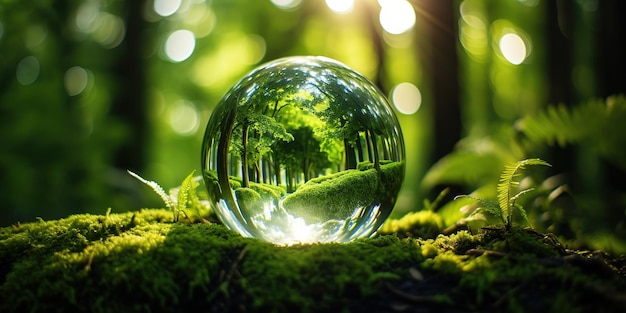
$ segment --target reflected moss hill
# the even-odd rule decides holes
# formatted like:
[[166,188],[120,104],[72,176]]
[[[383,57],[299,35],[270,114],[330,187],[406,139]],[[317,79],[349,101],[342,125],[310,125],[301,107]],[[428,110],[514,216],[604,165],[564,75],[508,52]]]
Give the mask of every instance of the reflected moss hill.
[[312,179],[284,198],[283,205],[289,213],[302,217],[308,222],[319,222],[326,219],[344,219],[351,216],[356,209],[370,206],[380,203],[384,205],[391,205],[396,196],[395,192],[399,189],[404,171],[404,162],[381,162],[380,171],[376,170],[371,162],[360,163],[357,169],[348,170]]
[[[234,192],[241,212],[249,216],[263,213],[263,205],[270,204],[275,208],[282,199],[282,205],[288,213],[305,219],[306,223],[315,223],[330,219],[345,219],[349,217],[359,208],[371,206],[376,204],[387,205],[391,206],[402,181],[404,170],[404,162],[381,161],[380,171],[376,170],[373,162],[362,162],[356,168],[318,177],[310,180],[300,186],[292,193],[288,194],[284,186],[250,182],[249,187],[242,187],[242,181],[240,177],[229,176],[230,187]],[[207,170],[208,184],[215,188],[209,188],[210,192],[220,193],[217,174]]]

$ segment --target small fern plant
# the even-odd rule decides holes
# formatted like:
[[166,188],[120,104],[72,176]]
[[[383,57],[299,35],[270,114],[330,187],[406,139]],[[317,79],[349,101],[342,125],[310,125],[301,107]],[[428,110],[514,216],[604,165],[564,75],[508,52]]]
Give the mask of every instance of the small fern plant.
[[507,165],[501,175],[497,188],[497,202],[487,200],[473,197],[466,195],[462,195],[455,197],[455,199],[464,197],[479,201],[480,207],[469,216],[475,215],[484,211],[497,217],[503,222],[506,230],[510,230],[513,224],[512,217],[516,209],[529,225],[530,225],[525,209],[516,202],[520,197],[532,191],[534,188],[530,188],[517,191],[520,181],[515,179],[521,175],[520,171],[531,165],[535,165],[552,166],[547,162],[537,158],[533,158],[520,161]]
[[174,222],[178,222],[179,216],[181,212],[185,215],[184,210],[190,207],[196,207],[200,206],[200,201],[197,195],[196,190],[199,185],[196,178],[193,175],[195,171],[192,171],[183,181],[179,187],[171,189],[169,194],[157,183],[154,181],[149,181],[129,170],[127,172],[132,176],[151,188],[164,202],[167,208],[173,212],[173,216]]

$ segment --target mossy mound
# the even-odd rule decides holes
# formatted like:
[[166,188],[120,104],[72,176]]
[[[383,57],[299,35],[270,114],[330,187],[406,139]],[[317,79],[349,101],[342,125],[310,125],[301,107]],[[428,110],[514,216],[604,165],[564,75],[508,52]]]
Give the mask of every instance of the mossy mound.
[[624,270],[625,258],[613,258],[604,254],[566,250],[554,238],[527,230],[486,229],[477,234],[463,231],[428,239],[408,237],[401,239],[394,233],[347,243],[279,246],[249,238],[244,238],[220,225],[186,219],[177,223],[172,223],[172,213],[164,210],[144,210],[132,213],[98,215],[75,215],[64,219],[18,224],[0,229],[0,312],[7,312],[373,312],[464,312],[487,311],[520,312],[621,312],[626,304]]
[[[303,218],[309,223],[318,223],[322,220],[331,219],[343,220],[350,217],[354,212],[355,208],[371,206],[377,202],[383,202],[385,206],[391,209],[389,205],[396,196],[401,184],[404,167],[404,162],[386,162],[380,166],[380,173],[372,165],[368,166],[363,164],[359,169],[348,170],[312,179],[308,181],[294,192],[286,196],[283,205],[288,212]],[[321,213],[320,207],[324,209]]]

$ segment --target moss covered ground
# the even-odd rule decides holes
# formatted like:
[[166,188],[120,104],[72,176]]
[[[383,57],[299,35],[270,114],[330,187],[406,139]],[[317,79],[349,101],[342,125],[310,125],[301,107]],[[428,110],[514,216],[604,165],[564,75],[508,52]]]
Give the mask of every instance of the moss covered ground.
[[348,243],[278,246],[238,235],[219,224],[187,217],[174,224],[171,211],[151,209],[135,212],[98,215],[75,215],[59,220],[22,223],[0,229],[0,312],[497,312],[623,312],[626,307],[626,258],[598,252],[568,250],[555,237],[525,229],[504,230],[497,227],[472,231],[460,230],[441,235],[441,219],[431,211],[412,213],[402,219],[389,221],[377,236]]

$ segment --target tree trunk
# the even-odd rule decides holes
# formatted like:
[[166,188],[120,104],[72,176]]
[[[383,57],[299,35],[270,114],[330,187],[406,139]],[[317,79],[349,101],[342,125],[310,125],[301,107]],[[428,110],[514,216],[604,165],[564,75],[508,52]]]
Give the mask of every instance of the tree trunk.
[[360,162],[364,161],[364,155],[363,148],[361,142],[360,134],[358,132],[355,137],[356,146],[357,150],[357,156],[358,162]]
[[130,1],[125,4],[125,21],[126,31],[124,41],[116,48],[118,57],[113,66],[115,73],[115,87],[117,91],[112,93],[111,115],[115,116],[124,122],[124,126],[128,128],[127,137],[116,153],[114,162],[117,168],[140,171],[146,165],[146,149],[148,140],[148,131],[147,104],[145,92],[146,88],[146,73],[144,53],[146,45],[150,44],[144,30],[146,23],[142,15],[144,5],[142,1]]
[[280,162],[279,162],[274,158],[272,158],[273,166],[274,170],[274,174],[276,185],[280,186],[282,183],[282,175],[280,166]]
[[457,53],[458,31],[457,27],[458,23],[455,13],[457,7],[454,1],[428,0],[412,0],[413,5],[416,9],[418,23],[415,27],[425,35],[420,53],[423,57],[422,62],[425,72],[425,80],[431,81],[432,102],[434,125],[433,158],[437,160],[451,152],[461,136],[461,122],[459,97],[460,91],[458,77],[458,60]]
[[229,180],[228,162],[229,158],[228,153],[230,140],[232,135],[232,127],[234,123],[236,115],[236,109],[232,108],[226,112],[225,121],[221,126],[220,133],[221,135],[218,144],[217,155],[217,172],[218,180],[221,190],[222,198],[224,198],[228,206],[240,221],[246,221],[241,214],[236,203],[231,190]]
[[[605,98],[612,95],[621,94],[626,94],[626,80],[624,76],[626,72],[626,63],[623,50],[620,46],[626,41],[626,20],[623,16],[626,9],[626,2],[620,1],[598,1],[597,32],[596,59],[598,63],[596,67],[596,76],[598,83],[598,93],[600,97]],[[616,195],[626,195],[626,184],[624,180],[625,172],[618,167],[607,162],[601,162],[605,183],[601,198],[608,199],[609,211],[606,220],[617,228],[626,223],[626,217],[624,216],[623,203]]]
[[377,135],[369,130],[366,132],[370,133],[370,137],[372,144],[373,153],[374,161],[374,167],[379,174],[380,174],[380,164],[378,148],[377,141]]
[[249,123],[245,122],[244,123],[242,129],[242,150],[241,154],[242,164],[242,187],[246,188],[249,187],[249,179],[248,166],[247,149],[248,135]]
[[345,140],[344,138],[344,147],[346,160],[345,161],[345,169],[356,169],[356,155],[354,150],[351,145],[346,138]]

